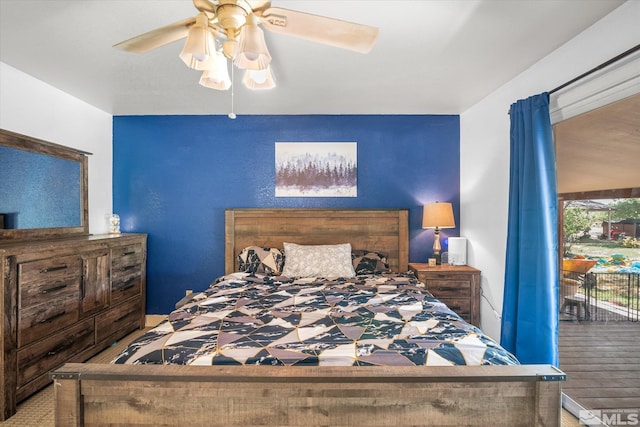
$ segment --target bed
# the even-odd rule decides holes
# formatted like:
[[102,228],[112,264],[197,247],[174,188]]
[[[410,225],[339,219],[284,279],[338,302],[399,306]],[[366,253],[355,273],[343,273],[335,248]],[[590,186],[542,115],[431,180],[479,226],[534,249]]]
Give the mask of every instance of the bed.
[[[367,425],[386,426],[433,425],[560,426],[561,384],[566,375],[551,365],[520,365],[510,355],[423,290],[408,270],[408,211],[391,209],[228,209],[225,214],[225,274],[204,292],[193,295],[171,314],[169,320],[126,349],[113,364],[67,364],[51,373],[55,386],[56,426],[124,425],[273,426]],[[292,279],[285,276],[247,272],[241,255],[248,248],[283,248],[286,242],[304,246],[288,246],[288,251],[309,249],[310,245],[348,245],[352,251],[381,254],[390,271],[367,271],[349,279],[340,276],[315,279]],[[443,329],[447,342],[420,341],[427,325]],[[393,341],[377,335],[382,330],[396,328]],[[391,311],[380,301],[384,300],[403,310]],[[255,324],[270,326],[257,335]],[[214,334],[217,340],[215,347],[206,338]],[[417,302],[430,312],[414,309]],[[302,334],[304,339],[295,340],[290,337]]]

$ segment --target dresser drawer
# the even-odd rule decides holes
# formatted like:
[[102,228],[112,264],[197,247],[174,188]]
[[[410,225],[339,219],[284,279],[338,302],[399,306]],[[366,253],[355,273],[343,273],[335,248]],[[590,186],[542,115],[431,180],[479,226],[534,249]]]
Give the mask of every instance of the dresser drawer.
[[44,374],[62,364],[72,356],[94,345],[94,323],[93,319],[87,319],[62,332],[45,339],[37,343],[24,348],[17,352],[18,372],[18,387],[20,387],[37,377]]
[[471,282],[462,280],[446,280],[438,279],[436,280],[427,280],[426,283],[427,290],[439,299],[451,297],[471,297]]
[[82,258],[75,256],[52,258],[18,264],[18,289],[19,294],[18,303],[18,347],[22,347],[51,334],[51,332],[73,324],[78,318],[80,291],[82,276]]
[[437,298],[442,302],[446,304],[449,308],[465,320],[465,321],[470,322],[471,308],[471,300],[467,298],[466,299],[452,298]]
[[111,304],[115,305],[133,296],[140,294],[142,281],[142,264],[144,260],[144,255],[142,245],[138,244],[133,244],[112,249],[111,286]]
[[112,256],[112,277],[118,278],[120,277],[127,276],[129,270],[134,269],[140,269],[141,266],[144,259],[144,252],[141,244],[132,244],[118,247],[112,249],[111,258]]
[[116,281],[112,281],[111,296],[111,304],[115,305],[129,298],[140,294],[141,290],[141,270],[137,270],[137,273]]
[[468,273],[464,272],[448,273],[444,272],[427,272],[421,271],[417,273],[418,278],[425,281],[440,280],[470,281],[473,279],[473,274]]
[[61,257],[47,258],[39,260],[19,263],[18,268],[19,282],[22,284],[49,282],[64,280],[67,278],[80,276],[82,272],[82,259],[78,256],[69,256],[67,257]]
[[66,257],[52,258],[22,263],[18,264],[18,283],[20,295],[19,300],[19,308],[28,308],[40,304],[49,304],[54,300],[58,298],[65,298],[68,293],[78,291],[82,274],[82,258],[76,256]]
[[107,312],[96,316],[96,342],[99,343],[104,340],[108,339],[113,336],[117,339],[129,332],[139,328],[141,320],[142,303],[139,298],[120,305],[111,309]]
[[77,288],[73,291],[67,293],[63,296],[59,295],[49,303],[22,309],[19,313],[18,326],[18,347],[23,347],[39,339],[47,336],[52,332],[70,325],[78,320],[79,292]]

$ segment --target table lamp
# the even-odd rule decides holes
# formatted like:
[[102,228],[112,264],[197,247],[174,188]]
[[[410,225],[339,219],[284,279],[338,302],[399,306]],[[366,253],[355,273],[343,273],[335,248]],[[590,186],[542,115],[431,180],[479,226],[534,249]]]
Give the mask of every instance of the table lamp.
[[436,259],[436,264],[441,264],[441,257],[440,253],[441,249],[440,238],[439,234],[441,229],[446,228],[455,228],[455,222],[451,203],[443,202],[437,202],[424,205],[423,210],[423,216],[422,229],[434,229],[434,241],[433,248],[434,256]]

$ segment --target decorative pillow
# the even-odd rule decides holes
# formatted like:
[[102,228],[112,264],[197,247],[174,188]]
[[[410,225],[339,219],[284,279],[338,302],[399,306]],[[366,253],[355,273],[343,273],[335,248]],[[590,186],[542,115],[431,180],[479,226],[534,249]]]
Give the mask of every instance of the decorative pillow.
[[349,243],[345,244],[331,245],[301,245],[284,242],[284,251],[286,255],[286,261],[284,266],[283,275],[289,277],[339,277],[350,278],[355,276],[355,272],[353,266],[351,258],[351,246]]
[[279,275],[281,274],[284,262],[284,256],[281,250],[276,248],[253,246],[245,247],[238,256],[239,264],[239,271],[244,272],[271,275]]
[[387,253],[365,250],[352,250],[352,262],[356,274],[375,274],[389,271],[388,257]]

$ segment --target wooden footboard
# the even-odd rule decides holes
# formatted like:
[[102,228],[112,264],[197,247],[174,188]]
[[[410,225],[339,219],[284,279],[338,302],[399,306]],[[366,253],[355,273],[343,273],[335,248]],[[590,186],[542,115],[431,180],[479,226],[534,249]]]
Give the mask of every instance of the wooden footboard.
[[148,366],[81,364],[67,364],[51,373],[55,391],[56,425],[61,426],[199,426],[417,426],[424,425],[513,426],[560,426],[561,412],[561,384],[566,378],[564,373],[549,365],[435,367],[296,367],[244,366]]

